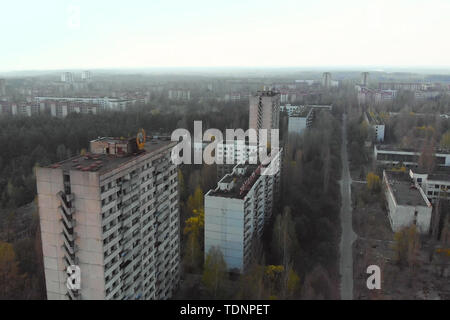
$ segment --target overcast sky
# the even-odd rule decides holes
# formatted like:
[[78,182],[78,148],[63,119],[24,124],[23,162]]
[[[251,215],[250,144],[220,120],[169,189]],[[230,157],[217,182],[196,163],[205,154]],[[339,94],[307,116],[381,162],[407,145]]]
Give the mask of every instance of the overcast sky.
[[373,0],[369,1],[353,0],[273,0],[269,1],[201,0],[134,0],[122,1],[86,0],[17,0],[2,2],[0,25],[1,44],[0,49],[0,71],[22,70],[118,68],[198,66],[297,66],[302,67],[325,66],[450,66],[450,0]]

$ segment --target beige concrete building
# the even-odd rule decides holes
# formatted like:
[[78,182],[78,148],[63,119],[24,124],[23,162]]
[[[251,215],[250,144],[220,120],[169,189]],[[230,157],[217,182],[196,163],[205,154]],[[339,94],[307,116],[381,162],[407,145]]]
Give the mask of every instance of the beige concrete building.
[[432,206],[420,186],[416,185],[413,180],[409,177],[407,173],[401,172],[393,172],[383,170],[383,177],[384,190],[386,198],[388,215],[391,227],[395,233],[405,227],[416,225],[420,234],[427,234],[430,229],[430,224],[432,212]]
[[[171,163],[171,151],[176,142],[151,139],[140,151],[136,139],[100,138],[90,142],[90,153],[69,159],[44,168],[38,168],[36,173],[47,295],[47,299],[165,299],[170,298],[179,281],[179,267],[180,259],[177,167]],[[70,265],[80,266],[81,280],[79,291],[68,289],[66,269]]]

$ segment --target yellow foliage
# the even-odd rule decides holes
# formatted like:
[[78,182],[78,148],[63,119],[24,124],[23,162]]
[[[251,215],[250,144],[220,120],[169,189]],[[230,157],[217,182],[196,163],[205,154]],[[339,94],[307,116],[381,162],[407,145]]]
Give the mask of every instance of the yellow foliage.
[[289,272],[287,286],[288,290],[291,294],[296,291],[300,282],[300,279],[298,275],[291,269]]
[[446,133],[442,135],[440,143],[441,148],[448,149],[450,149],[450,131],[447,131]]
[[375,191],[379,190],[380,186],[381,186],[380,177],[374,173],[373,172],[369,172],[367,175],[366,179],[367,181],[367,186],[370,191]]
[[392,170],[390,171],[399,172],[406,172],[407,170],[408,169],[404,166],[401,167],[395,168],[390,169]]
[[203,208],[199,210],[194,209],[193,212],[193,216],[189,217],[185,222],[184,234],[188,234],[192,233],[196,235],[198,235],[200,231],[204,226],[204,210]]
[[203,201],[204,201],[203,192],[201,188],[199,187],[197,187],[194,193],[194,195],[189,196],[187,203],[187,207],[188,211],[192,212],[195,210],[199,211],[197,210],[203,209],[204,204]]
[[268,277],[272,278],[275,277],[276,274],[279,274],[283,272],[284,271],[284,267],[281,265],[276,266],[274,265],[270,265],[266,267],[265,273]]

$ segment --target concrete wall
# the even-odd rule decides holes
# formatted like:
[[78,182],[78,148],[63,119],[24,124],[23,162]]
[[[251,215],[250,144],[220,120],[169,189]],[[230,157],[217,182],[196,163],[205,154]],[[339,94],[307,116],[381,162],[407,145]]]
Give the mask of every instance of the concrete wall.
[[302,134],[307,127],[307,118],[305,117],[289,117],[288,122],[288,131],[289,133],[293,133]]
[[225,260],[229,269],[237,268],[243,270],[243,245],[244,215],[243,200],[210,196],[205,196],[205,259],[211,247],[216,246],[221,250]]
[[[430,226],[431,217],[432,209],[431,205],[427,206],[416,206],[398,205],[392,192],[390,188],[385,186],[385,192],[386,200],[388,204],[388,212],[390,224],[393,231],[396,232],[405,227],[411,226],[416,218],[416,224],[420,233],[424,234],[428,233]],[[417,212],[417,217],[415,218],[415,212]]]
[[[73,216],[76,222],[74,230],[76,234],[75,243],[79,250],[76,254],[81,272],[81,294],[84,299],[104,299],[103,251],[102,246],[100,206],[100,199],[97,173],[74,171],[70,171],[71,191],[75,196],[73,203],[75,210]],[[63,259],[64,254],[61,215],[58,209],[61,203],[56,193],[64,190],[63,173],[62,169],[42,168],[36,170],[39,207],[39,213],[43,246],[44,265],[47,291],[47,299],[52,300],[66,299],[67,288],[66,283],[67,279],[66,270],[67,266]]]
[[374,125],[374,129],[376,133],[376,139],[378,142],[382,142],[384,141],[385,133],[385,125]]
[[75,211],[74,216],[76,222],[75,229],[77,236],[75,242],[79,249],[76,255],[79,260],[79,266],[81,270],[81,294],[83,299],[93,300],[94,299],[105,299],[105,287],[103,254],[102,224],[100,195],[99,176],[94,172],[70,171],[71,187],[71,191],[75,195],[74,202]]
[[64,244],[61,232],[62,228],[62,222],[60,222],[60,214],[58,210],[60,203],[56,195],[59,191],[63,190],[63,177],[62,170],[46,168],[37,168],[36,172],[39,215],[42,241],[44,266],[47,295],[47,299],[52,300],[61,300],[66,299],[65,295],[67,291],[66,283],[67,279],[66,272],[66,267],[62,258],[65,250],[60,247]]

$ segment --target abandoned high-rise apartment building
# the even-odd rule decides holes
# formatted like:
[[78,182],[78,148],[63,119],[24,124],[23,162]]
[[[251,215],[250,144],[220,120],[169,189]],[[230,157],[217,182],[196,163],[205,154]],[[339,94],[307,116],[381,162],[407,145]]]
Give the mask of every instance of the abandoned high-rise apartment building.
[[[144,133],[133,139],[113,138],[100,138],[90,142],[90,152],[37,170],[36,174],[47,294],[47,299],[165,299],[170,298],[179,280],[180,249],[179,236],[178,187],[177,167],[171,163],[171,150],[177,144],[169,140],[153,139],[146,142]],[[79,289],[69,289],[67,267],[72,265],[78,266],[81,274]]]

